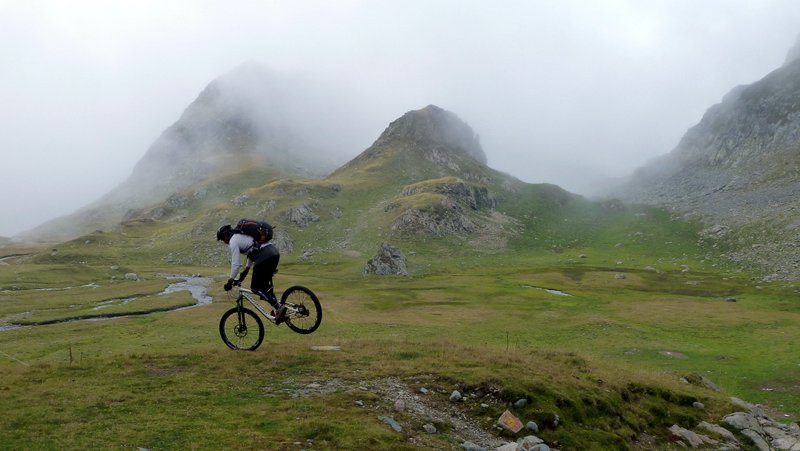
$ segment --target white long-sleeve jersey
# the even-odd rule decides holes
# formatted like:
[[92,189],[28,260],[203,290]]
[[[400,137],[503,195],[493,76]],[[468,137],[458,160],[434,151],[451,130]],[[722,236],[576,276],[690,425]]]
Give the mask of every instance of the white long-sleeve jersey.
[[246,234],[237,233],[232,235],[229,243],[229,247],[231,259],[231,266],[230,279],[235,279],[238,277],[239,269],[241,265],[241,258],[243,254],[247,260],[246,264],[246,268],[252,267],[253,263],[250,259],[246,258],[247,253],[252,250],[255,244],[255,240]]

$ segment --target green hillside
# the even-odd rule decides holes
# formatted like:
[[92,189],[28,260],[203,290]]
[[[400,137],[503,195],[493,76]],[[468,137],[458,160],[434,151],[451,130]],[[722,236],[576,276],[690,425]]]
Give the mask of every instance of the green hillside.
[[[534,434],[556,449],[676,449],[681,446],[668,429],[675,424],[695,431],[700,420],[719,424],[724,416],[739,409],[731,403],[731,396],[766,405],[769,416],[784,421],[800,418],[797,347],[784,344],[800,341],[798,287],[788,284],[763,284],[721,262],[713,245],[699,238],[700,227],[659,209],[590,201],[548,184],[528,184],[485,166],[470,130],[455,135],[435,122],[443,112],[429,108],[405,118],[418,126],[420,117],[435,121],[418,129],[397,121],[365,152],[325,178],[309,179],[274,170],[267,160],[238,161],[218,175],[167,196],[165,201],[127,213],[123,223],[57,245],[35,248],[3,247],[0,262],[0,436],[10,449],[144,448],[149,449],[461,449],[465,441],[489,448]],[[282,258],[276,282],[279,291],[297,283],[313,288],[323,304],[321,329],[306,337],[268,323],[265,343],[255,352],[231,352],[218,337],[218,320],[234,301],[222,288],[228,269],[226,249],[213,238],[218,227],[244,217],[264,218],[274,224]],[[363,275],[364,265],[385,241],[401,249],[408,259],[409,277]],[[173,291],[169,273],[208,278],[209,303],[186,309],[197,302],[187,291]],[[495,426],[505,410],[539,427],[514,433]],[[391,417],[403,427],[398,433],[380,417]],[[315,351],[314,346],[337,346],[339,351]],[[463,401],[449,401],[455,389],[464,395]]]
[[[188,240],[176,224],[130,223],[120,231],[88,236],[34,257],[17,257],[0,268],[0,314],[6,323],[27,324],[118,312],[138,313],[193,303],[187,292],[158,296],[169,283],[160,273],[200,274],[217,279],[211,287],[212,304],[187,310],[121,318],[111,321],[77,321],[0,331],[2,387],[2,433],[11,447],[68,448],[141,446],[153,449],[223,447],[291,449],[298,442],[313,449],[416,448],[457,449],[466,436],[452,426],[446,414],[455,408],[493,438],[510,441],[526,435],[497,431],[492,424],[506,409],[541,426],[537,436],[559,449],[647,449],[651,439],[667,450],[672,439],[666,429],[676,423],[691,429],[701,420],[716,422],[735,409],[726,398],[732,395],[766,405],[797,418],[800,398],[794,389],[797,353],[792,346],[774,347],[776,336],[789,343],[797,340],[797,288],[753,285],[746,276],[720,272],[688,238],[689,226],[675,224],[659,213],[619,212],[612,215],[598,205],[592,213],[608,225],[599,227],[575,207],[569,209],[564,230],[516,238],[505,253],[490,253],[437,240],[399,241],[411,258],[412,278],[361,276],[366,256],[336,249],[301,260],[297,252],[285,256],[276,282],[280,289],[298,283],[312,287],[322,299],[325,316],[321,329],[307,338],[270,326],[265,344],[252,354],[228,351],[217,335],[217,320],[233,304],[220,287],[227,271],[221,250],[207,233]],[[418,395],[422,387],[430,391],[424,402],[429,416],[393,410],[397,397]],[[164,256],[189,254],[209,241],[208,254],[220,262],[201,265],[168,262]],[[396,433],[376,418],[389,414],[402,424],[404,433]],[[473,397],[454,407],[446,399],[454,389]],[[156,241],[184,237],[172,252]],[[699,384],[704,376],[724,389],[720,394]],[[315,346],[339,346],[342,351],[327,353],[310,350]],[[421,425],[432,421],[439,433],[423,433]],[[542,230],[544,224],[531,221],[525,230]],[[523,397],[530,403],[520,409],[510,405]],[[142,280],[134,283],[123,276],[135,271]],[[138,298],[126,305],[114,299]]]

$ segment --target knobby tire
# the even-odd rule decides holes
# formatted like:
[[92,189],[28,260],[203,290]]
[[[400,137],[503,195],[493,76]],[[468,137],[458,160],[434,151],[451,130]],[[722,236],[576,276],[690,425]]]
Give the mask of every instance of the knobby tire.
[[[322,311],[320,303],[316,295],[308,288],[301,286],[292,286],[283,293],[281,300],[287,307],[287,315],[284,321],[290,329],[299,334],[309,334],[315,331],[319,327],[322,320]],[[290,310],[297,310],[300,312],[289,313]]]
[[223,314],[219,326],[219,331],[222,339],[228,347],[234,350],[254,350],[258,348],[263,341],[265,329],[263,323],[256,313],[246,308],[234,307]]

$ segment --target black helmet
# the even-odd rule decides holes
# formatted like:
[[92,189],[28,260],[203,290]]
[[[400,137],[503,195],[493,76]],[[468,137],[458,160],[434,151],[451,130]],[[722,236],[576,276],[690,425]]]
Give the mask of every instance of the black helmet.
[[231,238],[229,237],[233,234],[233,230],[230,224],[226,224],[219,228],[216,234],[217,241],[221,241]]

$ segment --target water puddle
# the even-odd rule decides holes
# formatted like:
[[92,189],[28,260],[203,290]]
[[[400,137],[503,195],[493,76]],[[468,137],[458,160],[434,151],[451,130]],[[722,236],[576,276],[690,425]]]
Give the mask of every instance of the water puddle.
[[183,279],[183,282],[177,282],[168,286],[160,295],[164,295],[186,290],[190,292],[192,296],[197,302],[197,306],[211,304],[213,298],[207,295],[208,291],[207,286],[211,283],[212,279],[203,277],[171,274],[159,274],[160,277],[171,280]]
[[541,290],[551,294],[561,296],[572,297],[572,295],[571,294],[554,289],[539,287],[527,285],[522,285],[522,288],[529,288]]

